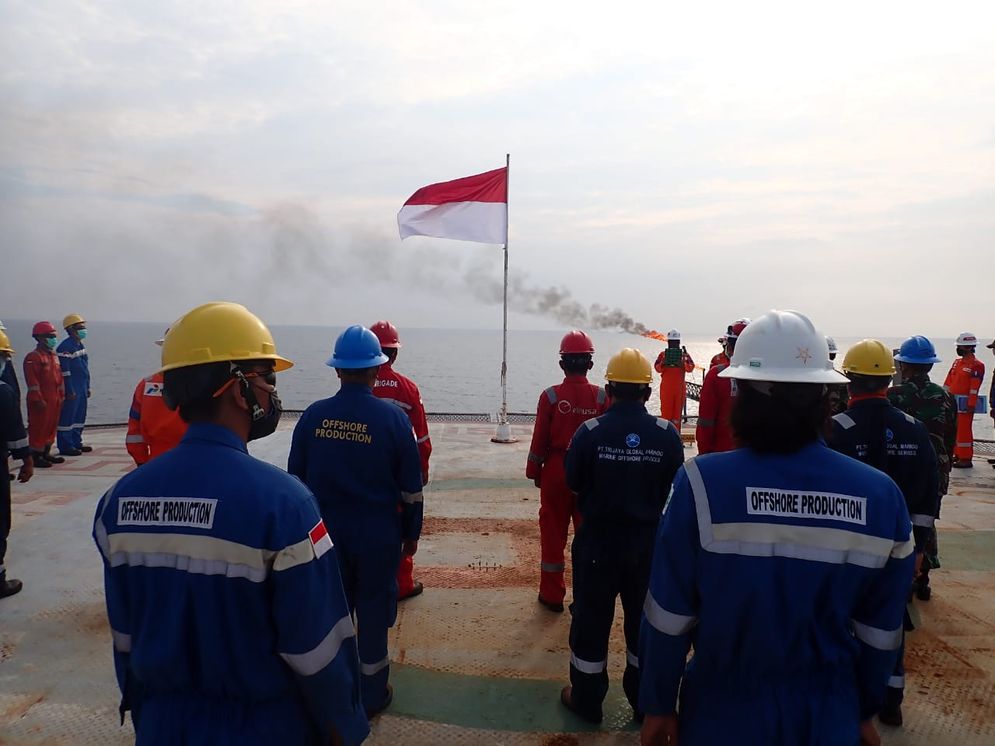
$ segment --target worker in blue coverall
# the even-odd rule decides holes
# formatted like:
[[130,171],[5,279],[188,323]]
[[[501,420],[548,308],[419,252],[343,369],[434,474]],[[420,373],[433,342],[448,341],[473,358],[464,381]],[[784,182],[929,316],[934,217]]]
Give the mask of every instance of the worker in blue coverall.
[[872,718],[880,708],[901,641],[903,616],[914,564],[911,524],[901,491],[887,475],[829,449],[820,438],[826,411],[826,387],[845,378],[832,369],[825,338],[802,313],[773,310],[752,322],[738,341],[730,366],[721,374],[738,380],[739,392],[731,421],[739,449],[692,458],[679,472],[660,525],[640,636],[642,745],[680,744],[684,746],[803,744],[807,746],[843,746],[881,743]]
[[86,321],[78,314],[70,314],[63,319],[63,326],[68,336],[58,346],[56,351],[62,371],[65,394],[57,430],[57,444],[61,456],[78,456],[82,453],[92,451],[92,447],[82,444],[82,434],[86,419],[88,399],[90,395],[90,379],[88,353],[83,341],[87,336]]
[[370,718],[389,707],[394,693],[389,678],[388,631],[397,618],[397,576],[401,555],[415,555],[422,524],[423,499],[421,462],[411,423],[402,409],[375,396],[372,390],[381,364],[387,360],[374,333],[355,324],[339,335],[327,365],[334,368],[342,384],[337,394],[308,406],[294,429],[287,471],[301,479],[314,492],[324,519],[339,552],[343,581],[350,610],[355,610],[362,677],[362,701]]
[[246,443],[274,432],[282,410],[275,386],[276,374],[293,364],[278,355],[269,329],[244,307],[233,303],[212,303],[194,308],[172,325],[161,350],[165,397],[190,426],[180,444],[121,479],[99,501],[92,534],[103,558],[106,600],[118,682],[122,695],[121,716],[130,709],[139,745],[359,744],[370,732],[360,699],[358,654],[353,625],[341,583],[337,555],[312,495],[300,481],[248,454]]
[[8,577],[5,562],[8,535],[11,529],[11,481],[8,477],[8,456],[22,461],[17,480],[22,483],[29,481],[33,474],[33,463],[23,422],[18,392],[6,383],[5,372],[10,368],[14,350],[5,332],[0,327],[0,599],[17,594],[23,587],[22,581]]
[[602,416],[586,420],[577,430],[567,451],[565,462],[566,483],[577,495],[577,508],[582,518],[572,545],[573,588],[572,619],[570,630],[570,685],[561,690],[561,703],[584,719],[596,723],[602,720],[602,704],[608,690],[608,650],[617,597],[621,597],[627,652],[622,686],[636,718],[640,720],[638,641],[641,609],[647,593],[656,529],[674,477],[685,456],[679,431],[670,420],[655,417],[646,411],[645,404],[651,394],[652,366],[637,349],[625,348],[610,359],[607,369],[607,395],[612,404]]
[[[939,508],[939,467],[934,447],[924,424],[891,404],[886,396],[895,369],[892,351],[878,340],[865,339],[850,348],[844,357],[843,370],[849,379],[850,406],[846,411],[834,416],[828,443],[833,449],[882,471],[893,479],[902,492],[913,526],[916,573],[917,577]],[[903,724],[901,704],[904,698],[904,634],[896,665],[888,684],[885,699],[878,716],[882,723],[896,727]],[[905,615],[904,630],[912,630],[911,617]],[[912,592],[909,585],[904,592]]]

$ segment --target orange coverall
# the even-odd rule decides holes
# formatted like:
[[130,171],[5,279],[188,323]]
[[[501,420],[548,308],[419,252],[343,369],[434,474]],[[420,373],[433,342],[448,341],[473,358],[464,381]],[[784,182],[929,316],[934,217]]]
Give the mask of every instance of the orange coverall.
[[944,383],[944,388],[954,396],[968,396],[966,412],[957,412],[957,429],[954,456],[957,461],[968,462],[973,461],[973,418],[979,392],[985,373],[985,365],[972,353],[968,353],[954,361]]
[[137,465],[141,465],[173,448],[179,443],[186,431],[187,425],[176,410],[169,410],[162,398],[163,376],[160,372],[140,381],[135,390],[129,416],[126,440],[126,448]]
[[729,419],[737,390],[736,380],[728,378],[720,378],[718,374],[728,366],[719,365],[711,368],[705,376],[701,390],[699,405],[699,417],[696,429],[696,438],[699,454],[733,450],[736,446]]
[[23,362],[28,413],[28,433],[30,450],[35,453],[42,453],[53,445],[64,399],[63,375],[56,351],[34,349],[25,355]]
[[[425,410],[418,387],[412,380],[393,370],[390,362],[380,366],[377,378],[374,384],[373,393],[378,397],[396,405],[406,413],[412,425],[416,439],[421,462],[423,484],[427,484],[429,476],[429,460],[432,449]],[[410,594],[414,588],[413,567],[413,557],[408,555],[401,558],[397,575],[398,597],[403,598]]]
[[681,421],[686,395],[685,374],[694,371],[694,361],[683,349],[678,365],[667,365],[665,361],[668,350],[663,350],[658,356],[654,364],[655,370],[661,375],[660,396],[661,417],[671,421],[680,433]]
[[539,594],[544,601],[561,604],[565,596],[565,560],[564,555],[569,525],[572,518],[576,534],[581,515],[576,511],[576,497],[566,484],[564,458],[573,435],[585,421],[603,414],[607,406],[607,395],[602,387],[588,382],[586,376],[581,374],[568,374],[562,383],[546,389],[538,399],[536,421],[526,467],[526,478],[539,481],[540,493],[539,521],[541,554]]
[[727,366],[730,364],[730,360],[724,351],[713,356],[710,361],[709,368],[719,365]]

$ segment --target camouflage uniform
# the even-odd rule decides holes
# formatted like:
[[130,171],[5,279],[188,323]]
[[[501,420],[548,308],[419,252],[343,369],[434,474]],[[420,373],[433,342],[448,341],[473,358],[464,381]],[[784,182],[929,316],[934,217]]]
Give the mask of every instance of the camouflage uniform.
[[[939,471],[939,496],[941,500],[948,488],[957,427],[957,409],[955,399],[940,386],[931,382],[926,374],[918,374],[889,389],[888,398],[892,405],[923,422],[927,429],[936,452]],[[928,575],[930,568],[939,568],[936,531],[933,527],[925,548],[925,556],[918,582],[920,590],[928,587]]]

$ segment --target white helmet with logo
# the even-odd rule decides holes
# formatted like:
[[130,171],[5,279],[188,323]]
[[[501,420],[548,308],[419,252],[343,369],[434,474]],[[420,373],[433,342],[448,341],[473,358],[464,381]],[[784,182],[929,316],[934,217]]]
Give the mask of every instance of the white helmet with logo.
[[799,312],[772,310],[753,321],[740,334],[730,365],[719,373],[720,377],[755,381],[822,384],[849,382],[846,377],[833,369],[825,336],[817,330],[809,319]]
[[671,329],[671,330],[667,332],[667,341],[680,341],[681,335],[679,331],[675,329]]
[[963,332],[957,337],[956,344],[958,346],[963,346],[968,347],[977,345],[977,339],[976,335],[970,332]]

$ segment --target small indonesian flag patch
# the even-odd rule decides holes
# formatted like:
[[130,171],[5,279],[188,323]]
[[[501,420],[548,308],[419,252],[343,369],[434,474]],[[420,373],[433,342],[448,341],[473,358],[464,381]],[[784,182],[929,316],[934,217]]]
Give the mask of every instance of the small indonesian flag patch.
[[309,536],[316,558],[320,558],[324,553],[333,548],[333,544],[323,520],[320,520],[309,532]]

